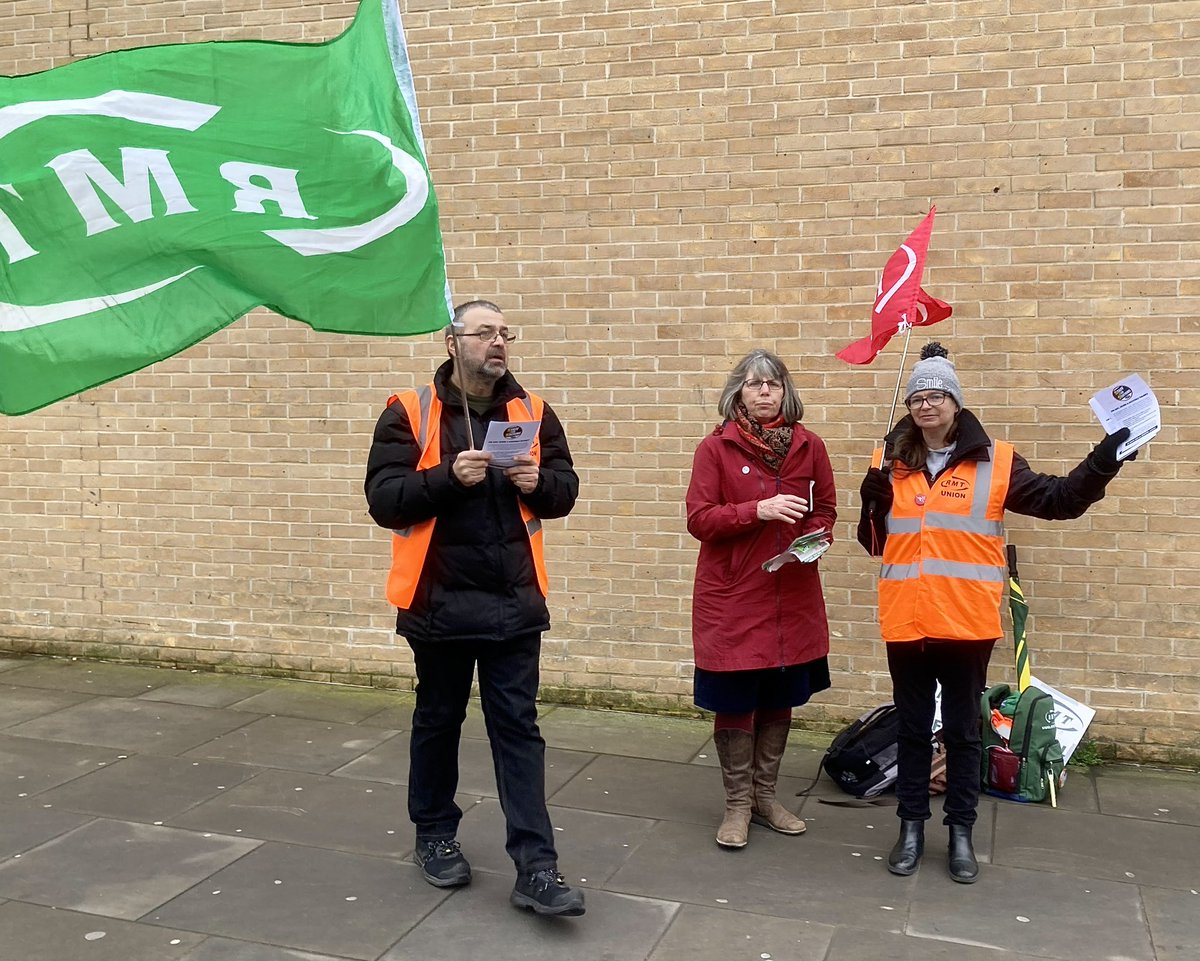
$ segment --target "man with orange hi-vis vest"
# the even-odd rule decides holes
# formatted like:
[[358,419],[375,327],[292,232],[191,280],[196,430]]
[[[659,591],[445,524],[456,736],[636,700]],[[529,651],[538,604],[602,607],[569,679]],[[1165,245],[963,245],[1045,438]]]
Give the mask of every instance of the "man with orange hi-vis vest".
[[947,751],[947,782],[943,812],[949,835],[947,867],[953,881],[972,884],[980,873],[971,838],[980,788],[981,746],[979,705],[993,644],[1002,634],[1000,611],[1007,579],[1003,521],[1006,510],[1047,520],[1074,519],[1100,500],[1122,465],[1116,453],[1129,434],[1127,427],[1107,436],[1066,477],[1037,473],[1007,442],[990,437],[973,413],[965,408],[957,373],[944,348],[935,342],[926,345],[910,376],[903,401],[909,412],[888,435],[861,484],[862,511],[856,537],[872,556],[881,556],[878,588],[880,629],[886,648],[899,724],[896,789],[901,832],[888,857],[888,871],[905,877],[917,871],[924,849],[924,823],[931,815],[929,796],[932,727],[937,683],[942,685],[942,731]]
[[[365,488],[371,518],[394,534],[386,597],[398,610],[396,630],[412,648],[418,683],[410,744],[408,811],[416,829],[415,859],[429,884],[444,888],[466,885],[472,873],[455,837],[463,813],[456,803],[459,742],[475,671],[507,830],[507,850],[518,872],[510,902],[540,914],[571,917],[584,914],[583,892],[566,884],[557,867],[557,855],[545,799],[545,744],[538,729],[536,704],[541,636],[549,628],[542,520],[567,516],[577,500],[578,480],[562,425],[550,405],[521,387],[508,370],[509,345],[516,339],[498,306],[484,300],[458,306],[444,338],[449,358],[435,373],[432,383],[392,397],[377,423],[368,460]],[[539,424],[530,453],[514,455],[512,466],[497,467],[492,453],[479,449],[492,422]]]

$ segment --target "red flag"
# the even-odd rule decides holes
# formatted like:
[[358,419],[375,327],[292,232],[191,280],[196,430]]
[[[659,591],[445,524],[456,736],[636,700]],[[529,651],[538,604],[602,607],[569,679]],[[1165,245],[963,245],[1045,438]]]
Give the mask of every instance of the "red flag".
[[895,334],[910,327],[930,325],[951,316],[952,309],[949,304],[931,296],[920,287],[920,283],[936,210],[935,206],[885,264],[872,313],[872,335],[848,346],[837,353],[838,357],[851,364],[869,364]]

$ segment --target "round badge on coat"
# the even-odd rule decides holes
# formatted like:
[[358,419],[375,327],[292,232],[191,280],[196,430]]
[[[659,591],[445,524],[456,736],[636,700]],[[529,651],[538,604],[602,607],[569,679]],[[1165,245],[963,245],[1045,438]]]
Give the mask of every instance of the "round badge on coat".
[[919,506],[923,506],[926,502],[926,495],[922,495],[915,496],[915,503]]
[[750,473],[750,467],[748,466],[743,466],[742,468],[742,472],[744,475]]

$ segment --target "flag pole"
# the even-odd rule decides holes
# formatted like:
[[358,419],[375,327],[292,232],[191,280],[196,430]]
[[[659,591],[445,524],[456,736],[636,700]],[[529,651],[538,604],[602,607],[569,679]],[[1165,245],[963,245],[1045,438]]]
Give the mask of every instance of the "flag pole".
[[[904,366],[912,330],[911,324],[907,329],[892,403],[885,430],[884,440],[881,444],[884,454],[884,460],[886,460],[886,436],[890,431],[893,425],[895,412],[904,371]],[[885,463],[881,462],[881,467],[886,467]]]
[[470,413],[462,370],[461,361],[461,341],[460,334],[465,325],[462,321],[452,321],[450,325],[455,346],[454,365],[464,412],[464,417],[469,450],[475,450]]

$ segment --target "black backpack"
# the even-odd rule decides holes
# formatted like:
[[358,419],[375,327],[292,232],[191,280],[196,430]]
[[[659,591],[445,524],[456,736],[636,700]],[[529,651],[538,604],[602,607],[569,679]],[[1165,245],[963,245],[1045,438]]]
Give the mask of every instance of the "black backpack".
[[894,704],[886,703],[864,714],[837,734],[822,759],[821,766],[844,791],[858,798],[873,798],[893,786],[897,778],[898,732],[898,711]]

